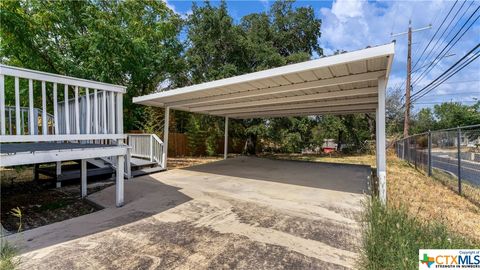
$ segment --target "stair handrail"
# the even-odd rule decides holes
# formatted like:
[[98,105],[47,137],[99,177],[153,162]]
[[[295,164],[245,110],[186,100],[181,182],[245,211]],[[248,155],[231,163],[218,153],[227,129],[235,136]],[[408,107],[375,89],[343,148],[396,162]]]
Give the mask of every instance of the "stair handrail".
[[152,139],[151,148],[151,161],[155,161],[158,165],[162,165],[162,161],[163,155],[162,156],[163,151],[163,147],[164,145],[162,140],[155,134],[151,134],[151,141]]
[[155,134],[137,133],[127,134],[127,141],[128,145],[131,149],[130,148],[130,153],[132,157],[146,158],[150,160],[151,162],[155,162],[160,165],[162,164],[163,141]]

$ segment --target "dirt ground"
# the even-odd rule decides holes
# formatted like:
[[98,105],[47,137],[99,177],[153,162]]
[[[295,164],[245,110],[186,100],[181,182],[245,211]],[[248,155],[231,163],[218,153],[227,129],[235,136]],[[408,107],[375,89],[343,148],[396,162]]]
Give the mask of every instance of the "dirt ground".
[[[37,182],[33,181],[34,175],[33,166],[22,166],[15,168],[0,168],[0,174],[1,192],[0,203],[1,209],[0,214],[2,226],[8,231],[12,232],[16,232],[21,225],[21,230],[27,230],[94,212],[100,209],[80,198],[80,188],[79,181],[71,181],[64,183],[62,188],[55,188],[55,184],[47,177],[40,175],[40,181]],[[180,157],[176,158],[169,158],[168,163],[169,169],[180,168],[216,161],[221,159],[218,157]],[[89,178],[89,183],[88,193],[90,194],[114,184],[113,180],[104,179],[104,178],[93,179]],[[16,217],[11,210],[18,207],[21,211],[22,215],[21,219]]]
[[366,190],[370,168],[366,166],[341,165],[291,161],[280,161],[249,157],[242,157],[181,169],[177,169],[134,179],[125,183],[125,207],[114,208],[114,186],[90,195],[89,199],[105,207],[101,211],[31,230],[8,238],[22,251],[20,269],[233,269],[350,269],[355,266],[361,239],[359,219]]

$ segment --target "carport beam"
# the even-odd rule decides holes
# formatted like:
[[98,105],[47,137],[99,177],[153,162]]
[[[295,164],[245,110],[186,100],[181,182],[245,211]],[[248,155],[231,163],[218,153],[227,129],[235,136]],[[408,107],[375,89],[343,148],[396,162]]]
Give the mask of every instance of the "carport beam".
[[378,141],[376,150],[377,156],[377,173],[379,184],[379,195],[380,201],[385,205],[387,200],[386,173],[386,149],[385,110],[386,82],[386,78],[382,77],[378,79],[378,103],[376,117],[377,141]]
[[169,107],[165,107],[164,122],[164,138],[163,143],[162,162],[162,167],[163,169],[167,169],[167,165],[168,147],[168,143],[169,123],[169,115],[170,109]]
[[229,119],[227,115],[225,118],[225,123],[224,140],[224,159],[227,159],[228,153],[228,125]]

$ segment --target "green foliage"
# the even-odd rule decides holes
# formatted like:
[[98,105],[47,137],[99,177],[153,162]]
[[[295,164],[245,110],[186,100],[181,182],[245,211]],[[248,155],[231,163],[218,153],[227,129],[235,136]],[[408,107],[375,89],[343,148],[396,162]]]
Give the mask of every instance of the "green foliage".
[[422,248],[439,249],[462,249],[475,248],[475,244],[466,239],[449,232],[444,225],[433,223],[424,224],[414,218],[409,217],[404,209],[398,209],[390,207],[385,207],[376,199],[372,199],[366,206],[364,217],[365,224],[363,238],[363,250],[360,261],[360,268],[365,269],[418,269],[418,250]]
[[10,213],[11,215],[19,219],[18,225],[18,229],[17,232],[18,232],[22,231],[23,227],[23,214],[20,208],[18,207],[16,207],[12,209],[11,208]]
[[455,102],[448,102],[437,105],[434,106],[434,110],[435,116],[438,120],[436,124],[436,129],[450,128],[458,126],[464,126],[469,125],[480,124],[480,101],[475,104],[470,106]]
[[0,245],[0,270],[11,270],[16,269],[19,264],[20,264],[20,260],[14,257],[17,255],[17,249],[11,245],[5,240],[2,239]]
[[[138,121],[142,114],[143,106],[132,106],[131,97],[152,93],[160,82],[178,76],[185,67],[181,59],[182,47],[178,37],[182,24],[182,20],[161,1],[43,1],[34,0],[30,1],[0,1],[0,33],[2,40],[0,47],[0,55],[3,63],[28,68],[127,86],[127,93],[124,98],[125,121],[125,130],[138,128]],[[37,94],[36,99],[40,98]]]
[[143,131],[147,133],[151,133],[158,134],[163,133],[164,121],[164,109],[157,107],[156,107],[149,106],[144,109],[143,114],[143,115],[137,126],[140,126]]
[[434,105],[433,110],[430,108],[424,108],[419,111],[414,118],[411,129],[412,133],[421,133],[430,130],[434,130],[458,127],[459,126],[464,126],[480,124],[480,102],[470,106],[455,102],[446,102],[435,106]]
[[[186,23],[187,31],[187,45],[185,55],[191,83],[199,83],[293,63],[308,60],[314,52],[322,56],[322,51],[318,44],[321,21],[315,18],[313,8],[293,8],[292,1],[276,1],[268,12],[255,13],[244,16],[237,25],[228,13],[226,1],[222,1],[219,5],[215,6],[207,2],[200,5],[194,4],[190,15]],[[298,151],[305,145],[302,141],[306,138],[308,143],[311,131],[299,128],[295,125],[295,120],[287,127],[282,124],[282,119],[270,119],[266,120],[255,119],[238,121],[230,126],[231,138],[240,138],[247,141],[245,151],[252,154],[262,149],[258,143],[261,140],[278,144],[281,151]],[[207,150],[209,154],[213,154],[215,140],[223,135],[223,130],[214,127],[220,127],[223,121],[216,117],[200,116],[202,124],[199,130],[208,130]],[[288,128],[290,132],[283,132],[281,137],[270,138],[276,132],[268,131],[270,127],[275,128],[283,126]],[[299,121],[309,122],[308,117],[301,117]],[[191,137],[194,132],[189,132]]]

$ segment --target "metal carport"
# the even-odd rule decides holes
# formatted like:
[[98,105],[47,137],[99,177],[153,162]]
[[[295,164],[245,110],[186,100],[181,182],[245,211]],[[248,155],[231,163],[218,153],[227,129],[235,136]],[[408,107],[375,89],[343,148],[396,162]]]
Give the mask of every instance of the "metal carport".
[[[163,160],[165,168],[167,159],[168,139],[169,110],[173,109],[225,117],[225,146],[228,140],[228,118],[242,119],[249,118],[295,116],[329,114],[376,113],[376,131],[377,175],[379,179],[379,193],[382,201],[386,202],[386,162],[385,139],[385,104],[386,86],[394,55],[394,43],[383,45],[275,68],[228,78],[133,98],[134,103],[165,108],[165,114]],[[227,154],[227,147],[225,147],[225,159]]]

